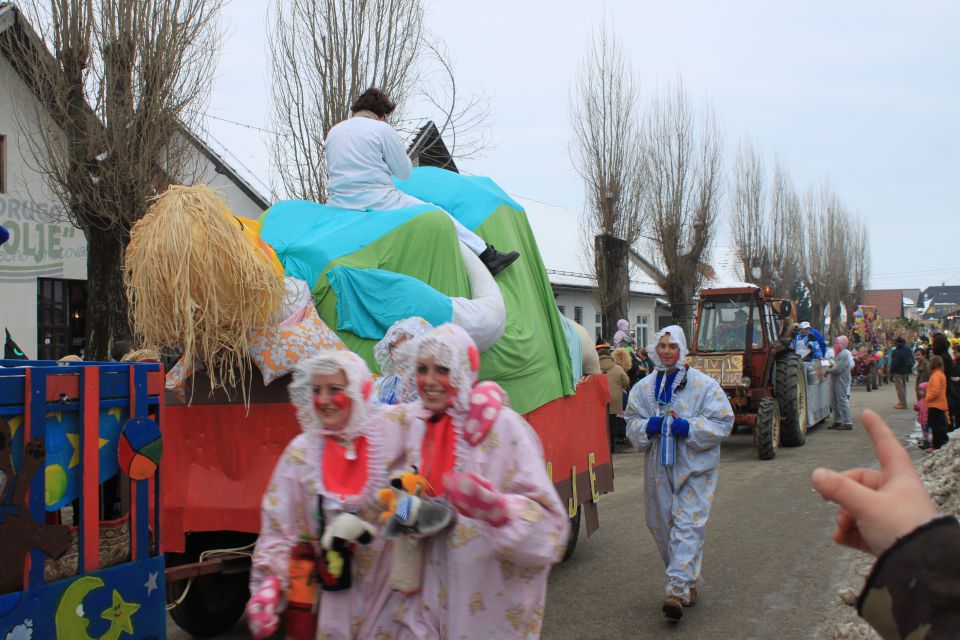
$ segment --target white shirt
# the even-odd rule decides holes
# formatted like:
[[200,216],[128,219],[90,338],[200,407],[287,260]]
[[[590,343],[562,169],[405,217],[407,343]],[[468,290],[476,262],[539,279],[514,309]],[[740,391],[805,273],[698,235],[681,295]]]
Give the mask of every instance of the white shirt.
[[354,210],[382,210],[395,209],[423,203],[417,199],[402,193],[395,188],[391,179],[391,174],[402,180],[409,178],[412,164],[399,137],[388,123],[367,117],[355,116],[337,124],[330,130],[325,144],[328,178],[327,188],[329,205]]

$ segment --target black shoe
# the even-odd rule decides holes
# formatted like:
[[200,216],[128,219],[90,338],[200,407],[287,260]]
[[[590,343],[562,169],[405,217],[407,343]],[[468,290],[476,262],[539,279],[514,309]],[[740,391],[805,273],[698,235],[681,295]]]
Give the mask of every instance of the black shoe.
[[519,253],[515,251],[506,254],[498,252],[493,245],[488,244],[485,250],[479,256],[479,257],[490,273],[495,276],[519,258]]

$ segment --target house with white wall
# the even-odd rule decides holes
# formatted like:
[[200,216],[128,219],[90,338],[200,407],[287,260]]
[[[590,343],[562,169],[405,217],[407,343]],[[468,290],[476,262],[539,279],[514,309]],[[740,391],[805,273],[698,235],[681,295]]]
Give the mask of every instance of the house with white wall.
[[[57,198],[46,183],[31,155],[29,139],[39,135],[37,98],[8,56],[16,54],[0,47],[0,224],[10,231],[10,239],[0,249],[0,332],[4,327],[29,357],[53,359],[81,351],[85,335],[86,271],[87,244],[82,231],[70,224]],[[207,184],[221,191],[230,208],[236,215],[256,217],[269,206],[268,202],[225,162],[221,154],[197,134],[185,132],[195,152],[193,181]],[[0,34],[17,27],[23,16],[14,5],[0,2]]]

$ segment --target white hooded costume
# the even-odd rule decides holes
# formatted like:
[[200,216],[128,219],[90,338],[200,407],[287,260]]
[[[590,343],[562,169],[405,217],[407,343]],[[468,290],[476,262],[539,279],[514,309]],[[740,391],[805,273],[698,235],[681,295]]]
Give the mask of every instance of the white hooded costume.
[[[350,513],[375,526],[383,506],[377,500],[378,489],[387,486],[391,474],[403,471],[404,439],[399,424],[387,419],[371,401],[372,376],[364,361],[358,355],[345,351],[327,351],[302,363],[295,372],[288,390],[303,432],[291,441],[279,460],[263,498],[261,529],[253,555],[250,588],[255,595],[268,578],[277,576],[283,589],[288,587],[291,550],[302,536],[319,537],[318,508],[321,504],[328,527],[340,514]],[[378,537],[368,544],[357,546],[352,563],[352,587],[342,591],[319,591],[317,637],[332,640],[375,637],[379,633],[393,638],[400,630],[383,611],[390,593],[387,582],[390,566],[390,557],[382,539]],[[313,374],[332,374],[342,370],[348,379],[345,394],[351,401],[351,415],[342,430],[333,433],[324,428],[313,406]]]
[[[734,419],[732,408],[720,385],[707,375],[683,365],[687,352],[683,329],[673,324],[658,332],[647,351],[658,369],[644,378],[631,390],[625,412],[627,436],[645,455],[644,497],[646,521],[666,567],[667,595],[676,595],[686,603],[700,575],[705,529],[716,487],[721,442],[731,431]],[[682,418],[689,423],[689,434],[683,438],[666,435],[647,436],[647,422],[653,416],[673,416],[663,422]],[[656,344],[665,334],[679,347],[678,368],[669,373],[657,354]],[[673,448],[672,464],[664,464],[662,456]]]

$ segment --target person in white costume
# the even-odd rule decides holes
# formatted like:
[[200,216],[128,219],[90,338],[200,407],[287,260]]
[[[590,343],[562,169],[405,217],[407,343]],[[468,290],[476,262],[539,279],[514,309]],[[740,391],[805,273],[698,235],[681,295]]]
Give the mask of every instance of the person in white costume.
[[[337,124],[328,133],[325,145],[328,179],[327,183],[328,205],[351,210],[374,211],[398,209],[427,203],[396,189],[390,176],[403,180],[410,178],[412,164],[398,135],[386,121],[396,106],[385,93],[375,88],[369,88],[351,106],[352,117]],[[517,252],[502,254],[451,216],[460,241],[479,257],[492,274],[496,275],[519,257]]]
[[630,392],[626,410],[627,436],[636,447],[645,453],[644,497],[646,521],[665,565],[667,583],[663,611],[669,619],[680,620],[684,606],[692,606],[697,600],[697,582],[700,577],[705,528],[716,488],[721,441],[731,432],[734,420],[732,408],[720,385],[707,375],[684,364],[687,349],[683,329],[673,324],[656,333],[656,341],[648,350],[657,370],[639,381]]

